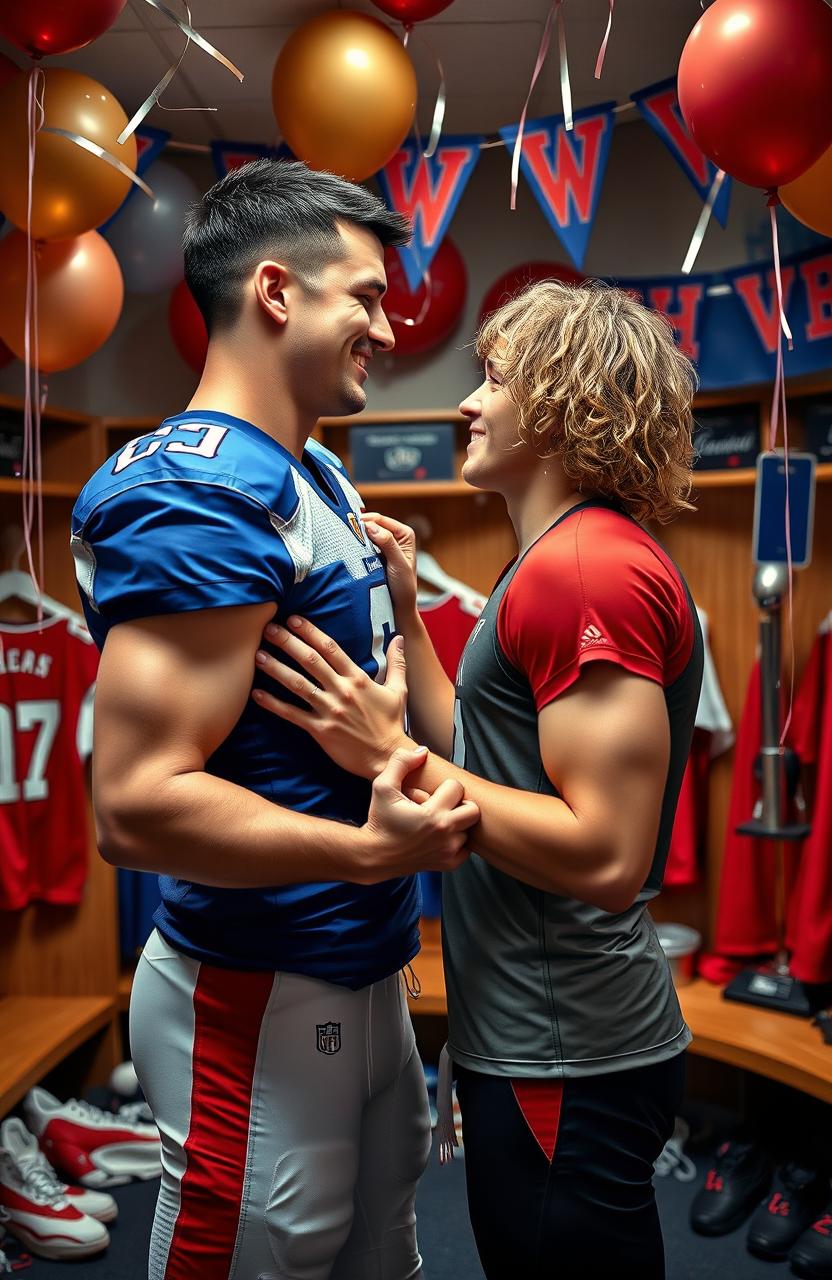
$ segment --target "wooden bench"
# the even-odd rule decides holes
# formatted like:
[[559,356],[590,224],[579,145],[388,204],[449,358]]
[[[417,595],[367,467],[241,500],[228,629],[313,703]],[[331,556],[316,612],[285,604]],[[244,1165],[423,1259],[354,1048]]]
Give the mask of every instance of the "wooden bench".
[[0,1118],[16,1104],[25,1094],[70,1053],[111,1023],[114,1013],[114,1000],[107,997],[85,996],[8,996],[0,999]]

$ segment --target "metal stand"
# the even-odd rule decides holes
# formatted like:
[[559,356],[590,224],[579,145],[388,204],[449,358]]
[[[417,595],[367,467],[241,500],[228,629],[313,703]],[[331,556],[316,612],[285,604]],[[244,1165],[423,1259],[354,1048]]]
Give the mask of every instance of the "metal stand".
[[776,907],[778,950],[774,960],[767,965],[743,970],[724,990],[725,999],[776,1009],[798,1016],[809,1017],[814,1010],[803,985],[791,975],[784,942],[785,926],[785,884],[783,842],[801,840],[811,831],[806,821],[783,821],[787,806],[802,819],[805,808],[799,786],[799,762],[795,754],[780,748],[781,676],[780,609],[788,581],[786,566],[779,563],[758,565],[753,588],[760,610],[760,687],[762,718],[762,743],[755,769],[761,779],[761,795],[751,819],[735,828],[739,834],[776,841],[777,895]]

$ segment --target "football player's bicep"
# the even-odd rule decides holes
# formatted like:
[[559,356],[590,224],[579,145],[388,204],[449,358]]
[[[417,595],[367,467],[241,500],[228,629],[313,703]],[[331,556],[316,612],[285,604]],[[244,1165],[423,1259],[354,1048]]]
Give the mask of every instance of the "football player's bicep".
[[168,775],[202,769],[206,761],[233,729],[244,708],[252,687],[255,655],[265,623],[274,615],[275,604],[263,604],[189,612],[138,620],[116,626],[109,632],[102,655],[96,692],[94,762],[99,801],[108,787],[149,786]]

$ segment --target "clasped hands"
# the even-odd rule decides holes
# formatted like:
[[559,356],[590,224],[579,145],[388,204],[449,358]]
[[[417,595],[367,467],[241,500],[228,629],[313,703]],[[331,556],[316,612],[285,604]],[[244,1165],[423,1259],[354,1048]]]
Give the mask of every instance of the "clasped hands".
[[403,729],[407,699],[406,666],[402,638],[395,637],[388,648],[386,682],[379,684],[358,667],[332,638],[308,621],[292,615],[286,627],[271,623],[264,630],[265,639],[296,665],[291,665],[261,648],[256,655],[257,668],[304,703],[302,707],[256,687],[251,696],[260,707],[308,732],[336,764],[348,771],[373,781],[373,793],[367,826],[381,852],[379,863],[390,874],[403,874],[422,869],[452,870],[469,855],[468,834],[480,819],[477,804],[465,798],[463,786],[453,778],[444,779],[431,795],[412,778],[428,758],[426,748],[416,746]]

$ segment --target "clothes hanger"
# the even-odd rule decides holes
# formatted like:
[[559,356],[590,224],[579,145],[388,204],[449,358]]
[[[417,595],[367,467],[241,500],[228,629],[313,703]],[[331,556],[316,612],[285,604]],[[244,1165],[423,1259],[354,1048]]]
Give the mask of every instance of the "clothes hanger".
[[16,600],[30,606],[36,610],[40,609],[54,617],[61,617],[85,627],[86,623],[80,614],[43,593],[39,593],[30,575],[19,568],[24,548],[23,536],[20,530],[12,527],[4,531],[2,542],[6,548],[15,546],[16,550],[11,557],[13,568],[0,573],[0,604],[10,600]]
[[426,587],[433,588],[441,594],[454,596],[466,607],[477,613],[481,612],[485,599],[482,595],[460,580],[452,577],[442,568],[434,556],[424,549],[425,543],[429,541],[432,535],[432,529],[429,519],[421,513],[413,513],[404,521],[413,528],[416,538],[416,555],[417,589],[419,597],[424,604],[430,604],[434,598],[422,589]]

